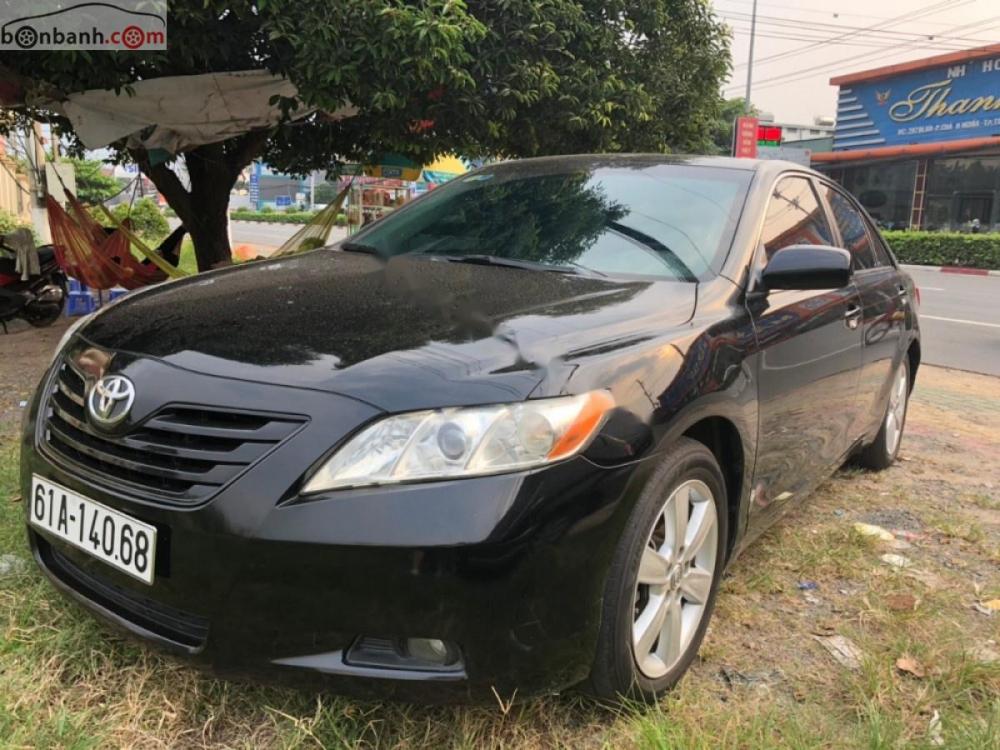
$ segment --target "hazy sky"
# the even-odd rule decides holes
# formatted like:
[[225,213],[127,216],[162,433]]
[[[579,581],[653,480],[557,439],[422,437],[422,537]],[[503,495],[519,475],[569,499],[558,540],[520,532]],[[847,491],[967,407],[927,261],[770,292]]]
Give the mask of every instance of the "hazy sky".
[[[759,0],[751,101],[760,109],[774,114],[779,122],[810,123],[815,115],[835,115],[836,88],[829,85],[830,77],[963,49],[1000,42],[1000,0],[779,0]],[[709,0],[717,13],[733,30],[733,72],[723,91],[727,97],[743,96],[745,90],[753,0]]]

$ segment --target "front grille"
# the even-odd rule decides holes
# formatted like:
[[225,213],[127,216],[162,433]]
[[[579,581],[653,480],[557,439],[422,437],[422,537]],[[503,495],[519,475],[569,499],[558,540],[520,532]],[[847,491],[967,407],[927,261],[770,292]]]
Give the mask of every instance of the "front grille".
[[123,435],[110,435],[93,428],[88,422],[85,408],[86,380],[69,362],[63,362],[48,397],[43,444],[57,461],[97,482],[174,505],[194,505],[206,499],[293,433],[305,421],[295,417],[284,417],[198,406],[166,406]]
[[201,649],[207,639],[210,621],[204,617],[180,610],[142,596],[103,579],[84,570],[41,538],[37,537],[38,549],[45,566],[61,581],[88,599],[123,618],[148,631],[193,650]]

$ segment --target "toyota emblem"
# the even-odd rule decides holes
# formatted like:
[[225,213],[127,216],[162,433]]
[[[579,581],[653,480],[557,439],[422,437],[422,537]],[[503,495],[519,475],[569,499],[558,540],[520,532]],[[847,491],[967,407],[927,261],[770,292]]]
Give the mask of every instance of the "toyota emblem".
[[120,375],[110,375],[102,378],[95,383],[88,397],[88,410],[91,421],[102,427],[112,427],[122,421],[129,414],[135,398],[135,387],[129,379]]

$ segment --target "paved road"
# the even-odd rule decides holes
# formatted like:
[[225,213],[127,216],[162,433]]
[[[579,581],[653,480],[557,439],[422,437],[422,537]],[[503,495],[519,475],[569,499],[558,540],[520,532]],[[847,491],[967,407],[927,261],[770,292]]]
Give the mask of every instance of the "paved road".
[[1000,276],[974,276],[908,269],[920,289],[922,302],[919,309],[922,338],[922,361],[932,364],[1000,376]]
[[[264,223],[258,222],[232,221],[231,224],[232,240],[234,244],[240,244],[247,243],[264,246],[277,247],[299,230],[302,225]],[[331,234],[331,242],[339,239],[344,234],[344,230],[335,227]],[[172,218],[168,220],[172,230],[179,223],[177,219]]]
[[279,224],[256,222],[232,221],[231,226],[232,240],[234,244],[249,243],[259,245],[278,247],[302,227],[301,225]]

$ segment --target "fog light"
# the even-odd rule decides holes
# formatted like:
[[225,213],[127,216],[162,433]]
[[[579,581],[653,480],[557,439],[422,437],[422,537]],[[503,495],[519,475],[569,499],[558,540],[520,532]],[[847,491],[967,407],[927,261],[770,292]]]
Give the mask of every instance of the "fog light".
[[348,651],[345,660],[347,664],[424,671],[461,672],[463,668],[460,650],[456,644],[437,639],[417,638],[379,638],[366,636],[358,638]]
[[406,640],[406,650],[411,657],[432,663],[443,665],[450,664],[453,658],[447,645],[444,641],[437,639],[411,638]]

